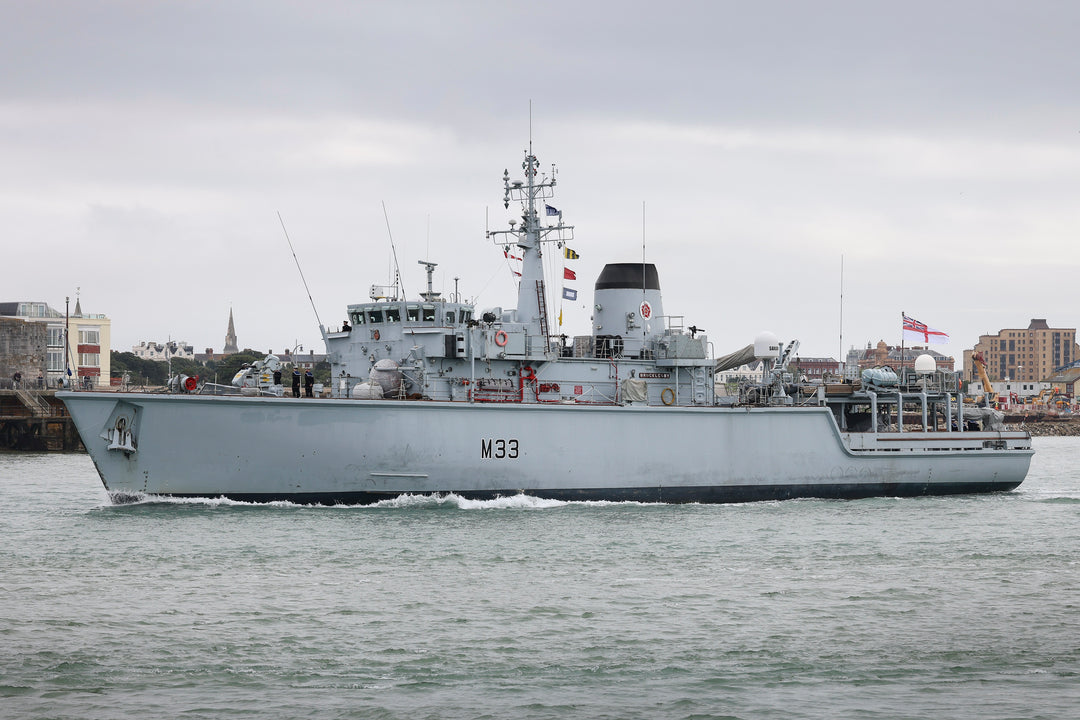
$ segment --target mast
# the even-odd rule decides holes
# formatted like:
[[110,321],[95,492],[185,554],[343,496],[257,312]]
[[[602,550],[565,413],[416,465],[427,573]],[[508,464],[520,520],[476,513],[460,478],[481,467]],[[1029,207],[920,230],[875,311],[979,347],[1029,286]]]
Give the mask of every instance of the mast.
[[539,219],[536,209],[537,192],[543,185],[537,182],[538,162],[530,143],[530,149],[522,165],[526,178],[524,205],[522,217],[522,231],[517,240],[517,246],[522,252],[523,263],[517,303],[519,321],[527,325],[527,334],[532,335],[541,335],[543,327],[547,325],[545,293],[543,278],[543,255],[539,237]]
[[[553,165],[551,178],[540,174],[538,158],[533,154],[531,140],[522,165],[525,181],[511,181],[508,170],[504,170],[504,207],[508,208],[512,200],[520,202],[522,211],[520,227],[515,219],[510,221],[510,230],[488,231],[487,236],[503,247],[516,246],[522,258],[522,268],[518,291],[517,314],[516,320],[524,325],[527,335],[541,342],[533,348],[547,350],[549,325],[547,291],[544,281],[543,256],[543,243],[554,242],[560,245],[573,238],[573,227],[563,225],[561,214],[543,202],[553,197],[556,171]],[[556,225],[541,225],[540,209],[542,203],[546,214],[556,215],[559,219]]]

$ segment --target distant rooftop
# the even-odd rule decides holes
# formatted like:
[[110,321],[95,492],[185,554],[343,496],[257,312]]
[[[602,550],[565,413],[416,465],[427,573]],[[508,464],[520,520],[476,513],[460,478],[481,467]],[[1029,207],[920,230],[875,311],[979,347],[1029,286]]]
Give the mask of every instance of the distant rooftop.
[[33,318],[62,318],[64,315],[48,306],[45,302],[24,301],[20,302],[6,302],[0,303],[0,316],[22,317]]

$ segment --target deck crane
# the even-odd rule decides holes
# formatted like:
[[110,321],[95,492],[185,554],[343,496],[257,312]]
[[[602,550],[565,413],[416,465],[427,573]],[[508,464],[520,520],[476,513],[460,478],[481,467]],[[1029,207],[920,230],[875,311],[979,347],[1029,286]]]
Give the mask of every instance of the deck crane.
[[992,408],[996,401],[997,395],[993,388],[986,371],[987,365],[983,356],[982,352],[975,352],[972,359],[984,388],[985,405]]

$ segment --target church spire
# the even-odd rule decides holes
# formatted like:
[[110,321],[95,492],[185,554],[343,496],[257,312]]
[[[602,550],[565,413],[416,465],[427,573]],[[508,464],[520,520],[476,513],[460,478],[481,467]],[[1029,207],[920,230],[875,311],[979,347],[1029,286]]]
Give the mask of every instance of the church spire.
[[225,339],[225,345],[223,351],[224,354],[234,354],[238,352],[237,341],[234,326],[234,322],[232,310],[231,308],[230,310],[227,333]]

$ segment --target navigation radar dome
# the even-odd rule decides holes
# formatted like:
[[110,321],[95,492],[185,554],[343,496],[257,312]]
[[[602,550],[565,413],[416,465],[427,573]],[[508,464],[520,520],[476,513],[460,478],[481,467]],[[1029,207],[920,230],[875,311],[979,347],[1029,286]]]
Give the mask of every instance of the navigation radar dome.
[[776,336],[772,332],[764,331],[757,335],[754,341],[754,354],[756,359],[764,359],[775,358],[779,353],[779,342]]
[[926,354],[921,354],[915,359],[914,366],[916,374],[921,375],[928,375],[936,372],[936,362],[932,355]]

